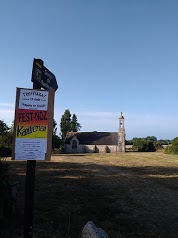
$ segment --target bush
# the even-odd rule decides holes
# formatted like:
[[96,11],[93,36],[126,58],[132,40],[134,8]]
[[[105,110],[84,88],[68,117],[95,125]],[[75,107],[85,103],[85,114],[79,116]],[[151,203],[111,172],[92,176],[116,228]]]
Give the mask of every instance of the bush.
[[144,139],[140,138],[136,139],[135,139],[133,143],[133,150],[136,150],[136,148],[138,152],[155,152],[156,150],[154,143],[152,141],[148,141]]
[[154,143],[156,150],[163,150],[164,149],[162,144],[160,142],[156,142]]
[[156,148],[153,142],[149,141],[148,140],[147,145],[146,152],[155,152],[156,150]]
[[172,144],[173,145],[170,145],[166,148],[164,152],[167,154],[178,154],[178,137],[177,137],[173,139]]
[[53,151],[52,149],[52,154],[61,154],[61,149],[59,148],[57,149],[56,147]]
[[164,151],[165,154],[172,154],[172,145],[171,145],[167,147],[166,147]]
[[62,143],[62,141],[59,136],[55,135],[53,135],[52,138],[52,150],[56,149],[60,149],[59,148]]

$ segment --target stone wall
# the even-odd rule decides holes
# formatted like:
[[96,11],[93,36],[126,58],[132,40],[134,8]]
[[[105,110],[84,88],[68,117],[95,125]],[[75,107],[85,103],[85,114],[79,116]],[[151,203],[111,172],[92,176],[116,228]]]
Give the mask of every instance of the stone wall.
[[117,152],[118,148],[118,146],[114,145],[80,145],[80,143],[77,147],[77,149],[72,149],[72,146],[70,144],[66,144],[65,147],[65,153],[72,153],[70,154],[75,153],[112,153]]

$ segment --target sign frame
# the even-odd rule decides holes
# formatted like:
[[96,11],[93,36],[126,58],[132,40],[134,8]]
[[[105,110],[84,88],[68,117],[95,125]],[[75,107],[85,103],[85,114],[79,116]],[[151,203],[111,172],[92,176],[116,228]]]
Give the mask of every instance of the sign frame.
[[[54,108],[54,90],[46,90],[36,89],[20,88],[16,88],[16,102],[14,120],[14,130],[13,139],[12,156],[12,160],[17,160],[15,154],[16,135],[17,125],[17,119],[19,107],[20,97],[20,91],[23,90],[28,90],[32,92],[39,92],[43,93],[44,92],[48,92],[48,104],[47,108],[48,118],[48,122],[47,139],[47,143],[44,161],[50,161],[51,159],[51,154],[52,138],[53,126]],[[23,158],[25,159],[20,159],[23,161],[29,160],[29,158]],[[38,160],[38,158],[34,158],[36,159],[30,159],[33,160]]]

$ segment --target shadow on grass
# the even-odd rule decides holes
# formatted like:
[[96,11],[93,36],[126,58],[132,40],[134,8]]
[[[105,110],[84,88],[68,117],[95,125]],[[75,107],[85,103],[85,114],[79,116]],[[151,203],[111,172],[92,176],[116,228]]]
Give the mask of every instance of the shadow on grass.
[[[97,164],[84,164],[72,162],[37,162],[36,170],[34,224],[34,237],[61,237],[66,238],[70,237],[75,238],[79,237],[84,225],[91,220],[97,225],[106,231],[109,237],[115,238],[122,237],[168,237],[178,237],[178,207],[177,203],[178,193],[178,168],[174,167],[156,167],[148,166],[140,167],[108,166]],[[18,214],[19,218],[11,228],[14,238],[19,237],[17,236],[23,228],[22,225],[23,218],[24,196],[26,162],[9,161],[13,179],[19,182],[19,192],[17,205],[19,212]]]

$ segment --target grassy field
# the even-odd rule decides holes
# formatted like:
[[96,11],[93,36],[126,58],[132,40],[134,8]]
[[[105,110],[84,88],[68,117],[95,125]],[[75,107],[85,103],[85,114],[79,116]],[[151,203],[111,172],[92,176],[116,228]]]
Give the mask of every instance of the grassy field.
[[[96,154],[66,155],[52,156],[52,162],[37,162],[36,171],[35,198],[34,221],[34,238],[79,238],[84,225],[89,221],[93,221],[98,226],[105,230],[110,238],[129,237],[178,237],[178,156],[168,155],[161,153],[129,153],[122,154]],[[13,180],[19,182],[19,188],[17,204],[18,212],[17,217],[8,228],[12,238],[22,237],[23,227],[24,190],[25,184],[25,180],[26,162],[8,161]]]

